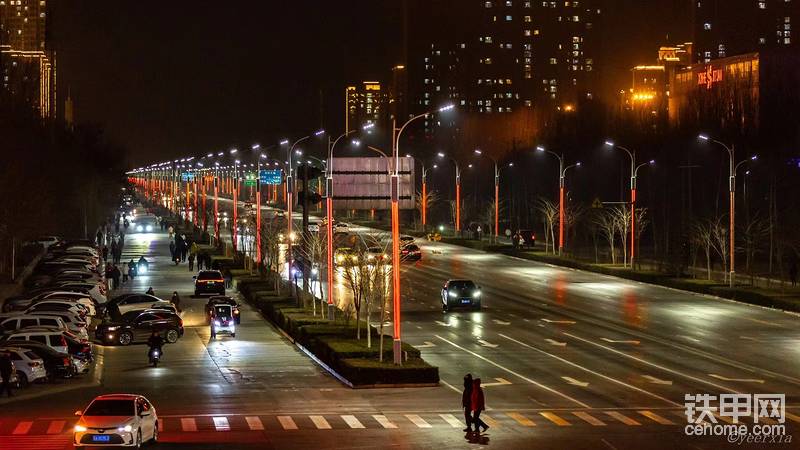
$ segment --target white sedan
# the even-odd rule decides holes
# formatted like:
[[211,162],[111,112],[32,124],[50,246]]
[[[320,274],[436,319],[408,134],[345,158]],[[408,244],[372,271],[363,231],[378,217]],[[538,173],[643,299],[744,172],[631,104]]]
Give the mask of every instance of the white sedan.
[[133,394],[109,394],[96,397],[84,411],[76,411],[75,415],[80,417],[74,428],[73,446],[77,449],[81,449],[85,446],[122,446],[140,448],[144,442],[149,441],[155,443],[158,438],[158,419],[155,408],[144,396]]

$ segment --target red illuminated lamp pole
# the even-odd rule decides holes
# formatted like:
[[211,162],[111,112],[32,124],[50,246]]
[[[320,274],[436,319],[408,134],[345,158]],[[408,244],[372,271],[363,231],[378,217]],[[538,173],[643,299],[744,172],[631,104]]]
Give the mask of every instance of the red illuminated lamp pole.
[[[298,144],[310,138],[311,135],[296,140],[287,150],[287,161],[288,167],[286,179],[287,220],[287,250],[288,270],[287,275],[292,286],[294,287],[292,270],[293,264],[293,251],[292,236],[293,222],[292,216],[293,202],[293,193],[294,189],[292,177],[292,160],[295,149]],[[313,135],[317,136],[323,134],[325,130],[320,130]],[[282,140],[282,144],[288,142]]]
[[[421,219],[423,231],[426,231],[427,223],[427,173],[430,169],[426,167],[424,161],[412,156],[411,154],[406,154],[406,157],[412,157],[419,163],[422,168],[422,180],[421,193],[422,197],[421,202]],[[435,164],[430,167],[433,168],[437,167]]]
[[238,203],[240,191],[240,182],[238,172],[238,166],[241,162],[236,159],[232,176],[232,210],[233,218],[232,235],[233,247],[234,253],[238,248]]
[[[220,238],[219,231],[219,207],[218,203],[219,195],[219,178],[218,169],[215,168],[215,171],[213,179],[214,201],[214,229],[215,245],[218,245],[219,239]],[[214,164],[219,168],[219,161]]]
[[564,155],[548,150],[541,146],[537,146],[536,150],[540,152],[546,152],[556,157],[559,162],[559,255],[563,255],[563,249],[565,245],[565,217],[566,213],[565,206],[565,197],[566,191],[565,182],[566,174],[569,169],[582,166],[580,162],[575,162],[577,163],[565,167],[564,162]]
[[450,159],[453,163],[455,168],[455,199],[456,203],[455,216],[455,222],[454,226],[455,230],[455,235],[459,233],[461,228],[460,213],[461,201],[460,203],[461,193],[461,172],[460,167],[457,160],[453,158],[446,155],[442,152],[440,152],[436,155],[440,158],[446,158]]
[[[474,153],[479,156],[485,156],[493,162],[494,166],[494,194],[495,198],[494,209],[494,237],[496,243],[499,236],[499,191],[500,173],[503,167],[499,166],[496,159],[488,155],[484,155],[480,149],[475,149]],[[513,162],[507,165],[506,167],[513,167]]]

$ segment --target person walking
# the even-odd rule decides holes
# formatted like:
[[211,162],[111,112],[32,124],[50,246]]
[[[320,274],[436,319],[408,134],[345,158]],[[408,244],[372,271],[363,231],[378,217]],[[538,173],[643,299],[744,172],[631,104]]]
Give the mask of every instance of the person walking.
[[483,433],[490,427],[480,419],[480,414],[485,408],[484,394],[481,387],[481,378],[476,378],[473,382],[473,387],[471,395],[471,408],[473,412],[472,422],[474,425],[474,432],[480,432],[480,428],[483,427]]
[[471,400],[472,396],[473,382],[472,375],[468,373],[464,377],[464,390],[462,394],[462,407],[464,410],[464,414],[466,426],[466,428],[462,430],[465,432],[470,432],[472,423],[472,415]]
[[8,397],[12,397],[11,382],[12,376],[14,371],[14,367],[9,352],[2,352],[0,355],[0,378],[2,378],[2,386],[0,389],[0,396],[4,392],[6,392]]
[[109,248],[107,247],[109,246],[103,245],[102,250],[102,257],[104,262],[107,262],[108,260]]
[[117,264],[112,264],[112,272],[113,288],[118,290],[120,281],[121,273]]
[[131,259],[128,264],[128,278],[132,281],[133,281],[136,275],[137,266],[136,262],[132,259]]
[[188,240],[187,240],[185,235],[181,235],[182,246],[181,246],[180,250],[181,256],[181,260],[182,262],[186,262],[189,245]]
[[119,265],[121,261],[122,251],[122,237],[120,237],[120,243],[116,245],[113,256],[113,260],[115,265]]
[[789,276],[792,288],[797,286],[798,274],[798,266],[797,257],[793,258],[789,269]]
[[170,252],[171,256],[171,261],[173,261],[175,260],[176,250],[177,248],[175,240],[172,240],[171,238],[169,245]]
[[179,313],[183,312],[180,306],[180,299],[179,294],[175,291],[174,291],[171,298],[171,302],[175,307],[178,313]]
[[188,257],[189,269],[190,271],[194,271],[194,267],[195,255],[194,253],[189,253]]

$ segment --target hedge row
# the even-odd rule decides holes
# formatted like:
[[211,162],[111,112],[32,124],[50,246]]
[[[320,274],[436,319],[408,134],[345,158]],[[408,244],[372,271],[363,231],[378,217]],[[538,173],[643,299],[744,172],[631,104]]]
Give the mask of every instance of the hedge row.
[[355,387],[362,387],[388,385],[433,385],[439,382],[438,368],[427,364],[421,357],[421,351],[408,344],[403,344],[404,361],[402,366],[395,366],[392,361],[392,338],[384,336],[384,362],[379,362],[379,333],[374,327],[370,327],[373,348],[366,347],[366,330],[362,323],[362,340],[356,340],[356,325],[330,321],[319,316],[312,316],[307,309],[297,307],[295,300],[287,296],[279,296],[272,290],[273,284],[259,279],[233,277],[240,291],[247,300],[287,334]]

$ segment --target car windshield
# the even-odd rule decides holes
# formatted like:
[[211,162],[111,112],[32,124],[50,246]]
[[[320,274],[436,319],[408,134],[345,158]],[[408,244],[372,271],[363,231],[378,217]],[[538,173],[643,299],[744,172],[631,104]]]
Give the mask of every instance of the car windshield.
[[134,400],[95,400],[87,409],[84,414],[86,416],[134,416]]
[[460,294],[468,294],[475,290],[476,288],[475,284],[471,281],[454,281],[449,283],[449,290],[453,291]]
[[228,305],[218,305],[216,306],[215,307],[215,314],[218,316],[222,316],[227,317],[231,315],[231,307]]
[[209,271],[202,271],[204,272],[200,272],[197,278],[199,280],[203,280],[222,279],[221,275],[217,272]]

